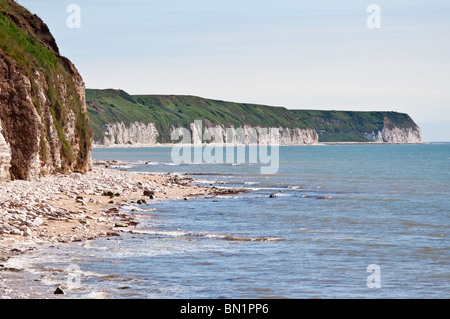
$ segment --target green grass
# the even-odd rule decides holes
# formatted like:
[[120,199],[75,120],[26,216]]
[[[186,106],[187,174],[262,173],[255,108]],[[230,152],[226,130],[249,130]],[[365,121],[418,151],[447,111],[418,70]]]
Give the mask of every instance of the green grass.
[[159,95],[138,95],[132,96],[121,90],[101,90],[87,89],[86,96],[88,107],[88,111],[95,141],[101,141],[103,137],[104,125],[110,123],[123,122],[127,125],[133,122],[154,123],[160,135],[159,142],[170,142],[170,127],[187,127],[195,120],[199,120],[216,125],[222,125],[226,128],[232,126],[239,127],[245,125],[266,127],[301,128],[312,128],[317,130],[320,142],[368,142],[362,133],[382,130],[384,123],[384,118],[388,117],[398,128],[415,126],[414,122],[405,114],[393,112],[361,112],[339,111],[289,110],[283,107],[275,107],[262,105],[228,102],[191,96]]
[[141,95],[124,98],[126,92],[117,90],[86,90],[86,96],[91,124],[95,140],[99,140],[103,137],[104,124],[108,123],[123,122],[127,125],[136,121],[147,123],[154,123],[161,136],[161,142],[170,142],[170,127],[187,127],[195,120],[201,119],[217,125],[223,125],[228,128],[231,124],[237,127],[246,124],[253,126],[271,126],[296,127],[288,109],[282,108],[277,108],[259,105],[234,103],[201,98],[192,96],[177,96]]
[[[9,20],[4,14],[0,12],[0,48],[5,52],[30,74],[32,66],[34,64],[38,67],[46,69],[49,68],[54,69],[59,60],[55,55],[47,49],[37,40],[26,33]],[[30,64],[30,61],[35,62]]]

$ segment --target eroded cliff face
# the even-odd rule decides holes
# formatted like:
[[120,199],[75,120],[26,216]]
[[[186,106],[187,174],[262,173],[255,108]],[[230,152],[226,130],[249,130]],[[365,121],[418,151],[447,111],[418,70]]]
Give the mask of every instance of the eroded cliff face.
[[[231,127],[226,128],[220,125],[205,127],[196,123],[191,123],[188,129],[183,129],[178,131],[178,136],[188,136],[188,140],[195,144],[201,144],[207,142],[222,144],[240,144],[249,145],[258,143],[262,144],[297,145],[314,144],[318,143],[318,136],[315,130],[310,129],[268,128],[246,126],[237,128]],[[136,145],[154,146],[159,145],[158,138],[160,134],[153,123],[146,124],[137,122],[132,123],[127,126],[122,122],[118,123],[106,124],[103,141],[94,141],[96,146],[113,146]],[[169,131],[174,132],[179,129],[172,126]],[[173,143],[178,143],[178,138],[173,140]]]
[[199,144],[205,141],[221,144],[223,143],[235,145],[256,145],[254,144],[269,145],[273,144],[280,145],[299,145],[318,144],[318,136],[315,130],[294,128],[294,129],[279,127],[272,127],[266,128],[258,126],[254,127],[247,125],[240,127],[235,127],[231,126],[227,128],[223,126],[210,126],[206,128],[206,135],[205,132],[205,127],[200,129],[196,127],[195,123],[191,123],[190,128],[192,140],[195,144]]
[[364,133],[364,137],[368,139],[369,141],[377,143],[407,144],[417,144],[422,143],[422,136],[420,128],[418,126],[401,128],[397,127],[389,118],[385,117],[384,121],[384,125],[382,129],[376,132]]
[[96,144],[104,146],[121,145],[134,145],[138,144],[149,145],[157,145],[157,139],[159,134],[155,127],[153,123],[146,124],[137,122],[131,124],[127,126],[123,122],[110,124],[105,125],[104,140],[95,142]]
[[[173,126],[169,127],[171,132],[177,131],[178,136],[187,135],[189,136],[188,140],[195,144],[210,143],[242,145],[261,144],[271,144],[275,143],[286,146],[293,145],[311,145],[319,143],[319,137],[315,129],[286,128],[281,127],[273,128],[252,127],[248,125],[236,128],[232,126],[227,128],[222,125],[212,125],[206,126],[196,123],[191,123],[188,129],[180,129]],[[157,129],[154,123],[147,124],[136,122],[126,125],[122,122],[118,123],[106,124],[103,133],[103,140],[95,141],[95,145],[99,147],[124,146],[156,146],[161,145],[157,140],[162,134]],[[384,125],[381,130],[369,132],[363,132],[362,135],[370,142],[377,143],[400,144],[417,144],[422,143],[422,137],[420,128],[416,125],[400,128],[395,125],[387,116],[384,120]],[[276,141],[270,134],[276,132]],[[173,143],[178,143],[181,137],[173,140]]]
[[57,172],[85,172],[89,167],[91,144],[91,135],[86,107],[84,82],[73,64],[67,59],[60,55],[54,39],[43,21],[11,0],[6,0],[0,7],[0,172],[0,179],[34,179],[42,175]]
[[9,180],[10,176],[9,170],[11,166],[11,150],[9,145],[6,141],[2,133],[3,131],[2,127],[0,122],[0,181],[5,180]]

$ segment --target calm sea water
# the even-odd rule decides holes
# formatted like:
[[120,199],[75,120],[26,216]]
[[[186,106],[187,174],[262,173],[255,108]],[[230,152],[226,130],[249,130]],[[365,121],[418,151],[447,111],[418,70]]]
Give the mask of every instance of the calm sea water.
[[[157,208],[150,212],[134,212],[140,222],[137,234],[128,234],[115,238],[48,248],[44,258],[41,253],[27,256],[28,269],[51,284],[65,280],[69,273],[62,271],[70,267],[81,270],[69,279],[79,288],[68,291],[71,297],[144,298],[429,298],[450,298],[450,244],[449,240],[450,202],[450,144],[431,145],[360,145],[281,147],[279,173],[274,175],[261,175],[257,164],[221,164],[173,165],[169,148],[125,149],[98,149],[93,151],[93,159],[115,159],[129,162],[129,170],[140,171],[192,173],[203,184],[234,188],[247,188],[249,192],[235,195],[188,200],[155,201],[142,209]],[[372,273],[367,270],[369,265],[377,265],[379,271]]]

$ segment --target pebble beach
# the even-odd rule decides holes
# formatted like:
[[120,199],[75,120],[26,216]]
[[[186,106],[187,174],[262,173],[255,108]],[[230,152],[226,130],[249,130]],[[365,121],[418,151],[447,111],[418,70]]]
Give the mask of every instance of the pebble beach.
[[153,200],[161,199],[192,198],[209,194],[213,195],[218,190],[193,185],[190,178],[169,173],[161,174],[130,172],[120,168],[120,163],[100,162],[93,162],[93,169],[85,174],[73,173],[65,175],[61,174],[43,177],[35,181],[13,181],[0,183],[0,299],[31,297],[22,291],[18,293],[13,287],[17,287],[17,276],[14,269],[9,269],[3,264],[9,259],[30,250],[35,250],[44,245],[94,240],[103,237],[120,236],[121,230],[136,225],[131,215],[123,212],[132,210],[142,204],[149,204]]

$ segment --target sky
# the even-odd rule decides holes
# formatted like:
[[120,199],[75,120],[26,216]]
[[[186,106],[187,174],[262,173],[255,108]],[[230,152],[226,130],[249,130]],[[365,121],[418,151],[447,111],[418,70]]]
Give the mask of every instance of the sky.
[[[83,77],[87,88],[109,88],[122,89],[131,94],[181,94],[237,102],[255,103],[297,109],[376,111],[394,111],[408,113],[422,129],[424,141],[450,141],[450,1],[384,0],[320,0],[314,1],[292,0],[106,0],[17,0],[20,4],[41,17],[48,25],[58,44],[61,54],[73,61]],[[78,5],[79,11],[67,10],[71,4]],[[368,10],[372,4],[376,4],[377,11]]]

